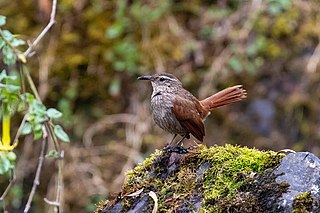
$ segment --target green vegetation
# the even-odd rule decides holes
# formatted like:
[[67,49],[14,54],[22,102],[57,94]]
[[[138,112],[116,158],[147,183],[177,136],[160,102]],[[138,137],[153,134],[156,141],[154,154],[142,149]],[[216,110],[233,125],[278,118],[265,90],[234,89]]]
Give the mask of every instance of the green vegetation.
[[[195,208],[194,204],[194,199],[201,203],[202,207],[196,211],[201,212],[224,212],[223,209],[234,207],[235,209],[239,207],[235,204],[241,190],[251,188],[252,192],[251,199],[246,203],[240,202],[242,206],[246,205],[248,207],[256,205],[254,195],[263,191],[271,194],[268,196],[276,196],[271,192],[282,194],[288,185],[279,186],[271,177],[270,183],[266,183],[262,184],[254,178],[266,175],[265,171],[278,165],[283,156],[272,151],[265,152],[243,147],[229,145],[221,146],[215,146],[208,148],[200,144],[199,146],[191,150],[189,154],[183,155],[172,154],[166,151],[157,151],[143,163],[128,173],[122,191],[121,196],[123,207],[123,212],[129,210],[138,199],[129,195],[142,189],[144,192],[153,191],[157,194],[159,207],[158,208],[159,212],[172,212],[177,211],[185,202],[189,211]],[[255,192],[254,187],[260,188],[260,192]],[[153,205],[149,204],[149,210]]]
[[293,209],[292,213],[309,213],[313,212],[313,198],[310,192],[303,192],[305,193],[301,193],[296,196],[293,203]]
[[[22,52],[19,48],[26,43],[9,31],[4,29],[6,22],[6,17],[0,15],[0,48],[3,56],[1,62],[5,67],[0,73],[0,107],[2,123],[2,129],[0,143],[0,176],[8,177],[9,181],[5,190],[1,194],[0,204],[3,211],[6,211],[5,201],[3,202],[10,190],[15,179],[15,162],[17,157],[14,151],[18,144],[21,136],[33,133],[33,141],[42,139],[42,146],[39,158],[38,168],[35,177],[33,187],[24,210],[24,212],[28,212],[30,208],[37,185],[39,185],[41,170],[45,155],[45,149],[49,137],[54,145],[54,150],[50,151],[47,157],[58,158],[62,159],[61,150],[57,138],[65,142],[71,141],[68,136],[61,126],[54,124],[54,121],[62,116],[62,113],[54,108],[47,109],[43,104],[40,98],[37,90],[27,68],[24,64],[27,62],[26,57],[29,56],[26,52]],[[12,116],[21,119],[20,123],[16,129],[12,127],[11,122]],[[16,130],[15,136],[12,141],[12,128]],[[61,163],[57,169],[61,171]],[[57,177],[61,180],[61,172]],[[31,90],[32,94],[26,91]]]
[[[62,117],[62,113],[53,108],[47,109],[42,103],[40,99],[34,97],[38,94],[34,87],[33,90],[34,94],[27,93],[24,87],[22,92],[21,89],[21,85],[24,84],[24,78],[28,75],[28,71],[24,70],[21,63],[27,62],[25,56],[18,48],[26,43],[23,40],[19,39],[9,31],[1,29],[6,23],[6,17],[0,15],[0,50],[2,50],[3,58],[3,63],[8,66],[17,64],[20,69],[20,77],[15,69],[2,70],[0,74],[0,93],[2,125],[2,138],[0,141],[0,158],[2,163],[0,165],[0,175],[6,174],[10,170],[14,169],[14,164],[16,157],[13,150],[18,144],[19,135],[26,135],[32,133],[35,141],[43,137],[44,126],[45,122]],[[17,111],[24,113],[24,118],[21,122],[20,126],[13,141],[11,141],[11,117],[14,116]],[[64,142],[69,142],[69,138],[60,125],[55,125],[50,121],[51,129],[52,127],[56,136]],[[30,78],[29,83],[33,86],[33,82]]]
[[[229,196],[234,196],[234,195],[241,184],[243,183],[240,177],[239,181],[239,175],[248,175],[258,173],[265,170],[266,168],[270,168],[275,166],[279,163],[280,157],[276,153],[272,152],[263,152],[258,150],[246,148],[247,147],[241,148],[236,146],[228,145],[224,146],[226,147],[221,147],[215,146],[211,148],[202,150],[199,154],[200,165],[205,162],[210,162],[211,165],[213,165],[206,173],[203,185],[204,193],[205,200],[215,200],[222,196],[228,195]],[[212,186],[212,180],[214,180],[214,184]]]

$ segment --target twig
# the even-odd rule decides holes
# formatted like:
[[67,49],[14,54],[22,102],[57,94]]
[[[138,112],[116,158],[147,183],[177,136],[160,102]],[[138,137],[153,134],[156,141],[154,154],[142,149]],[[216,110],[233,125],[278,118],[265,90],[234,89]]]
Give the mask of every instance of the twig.
[[[60,159],[59,157],[58,164],[58,179],[56,197],[55,201],[50,201],[49,199],[45,198],[44,199],[45,202],[50,205],[55,207],[55,211],[54,212],[62,213],[61,204],[61,197],[63,193],[63,183],[62,172],[63,162],[61,157]],[[63,150],[62,152],[62,157],[63,157]]]
[[[320,61],[320,42],[319,42],[313,53],[308,62],[307,67],[307,72],[312,73],[314,73],[317,69],[317,67]],[[320,36],[319,39],[320,41]]]
[[158,209],[158,199],[156,194],[152,191],[151,192],[150,190],[149,195],[154,201],[154,206],[152,212],[152,213],[156,213]]
[[[25,94],[26,92],[24,77],[23,72],[23,67],[22,62],[18,60],[18,65],[19,69],[20,79],[22,87],[22,93]],[[26,101],[25,102],[26,104]]]
[[24,213],[26,213],[30,210],[31,204],[32,201],[36,191],[37,186],[40,184],[40,177],[42,166],[44,161],[45,149],[48,138],[46,137],[47,138],[43,138],[41,145],[41,149],[39,159],[39,161],[36,173],[35,178],[33,182],[33,186],[31,191],[26,205],[24,211]]
[[46,198],[44,198],[44,200],[47,204],[58,207],[60,206],[60,203],[55,201],[51,201]]
[[52,3],[52,8],[51,12],[50,19],[49,23],[47,25],[38,36],[29,46],[28,49],[22,54],[26,57],[31,57],[31,54],[34,48],[44,36],[55,23],[55,19],[56,11],[57,0],[53,0]]
[[[63,163],[62,158],[59,158],[58,163],[58,181],[57,188],[56,201],[54,201],[60,205],[58,206],[57,207],[57,211],[55,212],[61,213],[62,211],[61,204],[61,200],[63,193],[63,177],[62,173]],[[63,155],[63,150],[62,152],[62,157]]]
[[27,117],[27,116],[26,114],[23,118],[22,122],[21,122],[16,134],[14,139],[13,142],[15,144],[19,143],[18,142],[18,138],[20,137],[21,133],[22,130],[25,124]]
[[16,177],[14,169],[11,171],[13,172],[12,177],[10,180],[10,181],[7,187],[0,198],[0,202],[1,200],[2,202],[8,193],[10,189],[14,183],[16,179]]
[[23,72],[25,76],[26,76],[31,89],[35,96],[38,102],[39,101],[41,104],[42,102],[42,101],[40,97],[36,87],[28,70],[29,69],[22,69],[25,71]]
[[[23,53],[24,57],[30,57],[35,54],[33,51],[35,47],[55,23],[57,0],[52,0],[52,8],[49,22],[47,25],[38,36],[32,43],[28,42],[29,46],[27,50]],[[29,196],[27,204],[26,204],[24,212],[28,212],[37,187],[40,183],[39,181],[41,170],[43,164],[45,151],[45,145],[48,141],[48,137],[44,137],[42,141],[41,154],[40,152],[39,162],[37,170],[32,189]],[[58,180],[57,195],[55,203],[58,208],[58,212],[61,212],[60,205],[61,196],[62,192],[63,185],[62,181],[62,161],[59,157],[58,168]],[[56,149],[60,153],[60,147],[56,138],[53,132],[50,121],[44,123],[45,127],[43,130],[45,136],[48,132],[53,141]],[[42,101],[35,85],[28,70],[25,70],[24,74],[26,75],[29,84],[33,93],[38,101],[42,104]],[[44,200],[48,203],[50,203],[47,199]]]
[[[55,149],[59,152],[60,152],[60,148],[59,147],[58,142],[53,132],[52,125],[53,124],[49,121],[48,121],[44,123],[45,127],[44,134],[48,134],[46,133],[49,132],[49,134],[54,143],[55,147]],[[31,89],[37,100],[38,101],[41,103],[42,103],[42,101],[34,83],[33,79],[32,79],[30,74],[28,70],[26,69],[24,69],[24,73],[26,76]]]

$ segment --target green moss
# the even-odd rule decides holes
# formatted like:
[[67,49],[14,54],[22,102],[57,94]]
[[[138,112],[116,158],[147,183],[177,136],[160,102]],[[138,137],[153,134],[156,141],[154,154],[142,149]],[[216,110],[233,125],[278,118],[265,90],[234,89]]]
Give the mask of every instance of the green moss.
[[[222,206],[237,206],[237,204],[233,204],[232,199],[237,196],[243,196],[236,193],[246,184],[250,185],[250,181],[254,174],[259,173],[268,168],[272,168],[279,164],[280,160],[283,156],[271,151],[266,152],[248,148],[230,145],[220,146],[215,146],[208,148],[203,145],[199,145],[191,150],[186,154],[179,154],[166,151],[157,151],[143,163],[127,173],[127,178],[124,184],[121,197],[122,205],[122,211],[125,212],[137,204],[138,200],[144,196],[150,191],[156,192],[158,200],[158,212],[174,212],[187,210],[191,210],[199,212],[221,212],[226,209]],[[143,188],[144,190],[139,196],[125,196]],[[258,199],[254,194],[247,197],[250,206],[254,200]],[[153,208],[152,202],[148,202],[148,210]],[[267,192],[275,185],[268,185],[271,187],[264,190]]]
[[206,176],[202,186],[204,190],[204,196],[205,200],[214,200],[220,197],[225,196],[233,196],[243,181],[239,176],[244,175],[248,175],[251,173],[256,173],[270,166],[278,164],[280,157],[274,157],[277,156],[275,152],[265,152],[259,151],[255,149],[243,148],[237,146],[227,145],[222,147],[214,146],[208,149],[202,146],[199,155],[200,160],[200,164],[203,162],[211,162],[211,168],[206,172]]
[[296,196],[293,202],[293,209],[292,213],[307,213],[312,212],[313,204],[313,198],[311,194],[311,192],[303,192],[305,193],[301,193]]
[[99,213],[99,210],[103,209],[105,205],[109,202],[108,200],[104,201],[102,200],[97,204],[96,205],[96,209],[94,213]]
[[284,209],[284,207],[279,207],[277,204],[278,199],[286,192],[289,186],[286,182],[278,183],[275,180],[277,176],[273,174],[273,169],[267,169],[257,175],[246,177],[237,190],[237,193],[233,196],[226,196],[216,200],[209,203],[204,207],[212,212],[239,212],[243,213],[260,212],[282,212]]
[[148,175],[148,171],[151,171],[151,168],[153,164],[153,161],[163,152],[159,150],[157,150],[148,158],[146,158],[144,162],[139,165],[135,167],[135,169],[128,171],[126,175],[126,181],[124,184],[124,189],[128,189],[129,190],[125,192],[129,194],[135,191],[140,187],[136,185],[141,185],[149,178],[145,177]]

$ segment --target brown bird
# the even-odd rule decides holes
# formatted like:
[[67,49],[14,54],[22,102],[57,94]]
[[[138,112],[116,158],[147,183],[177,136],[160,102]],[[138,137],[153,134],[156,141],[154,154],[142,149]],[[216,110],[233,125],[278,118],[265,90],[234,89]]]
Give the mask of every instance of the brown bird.
[[231,86],[205,99],[200,101],[190,93],[190,92],[183,88],[182,84],[174,75],[167,73],[163,74],[157,74],[150,76],[142,76],[137,79],[140,80],[148,80],[152,82],[153,92],[151,98],[151,110],[155,123],[160,127],[166,131],[175,135],[170,143],[170,145],[177,135],[181,135],[182,139],[177,142],[177,144],[181,143],[186,138],[190,138],[190,133],[197,139],[202,142],[205,135],[204,121],[212,109],[225,105],[239,101],[246,98],[246,90],[242,89],[242,85]]

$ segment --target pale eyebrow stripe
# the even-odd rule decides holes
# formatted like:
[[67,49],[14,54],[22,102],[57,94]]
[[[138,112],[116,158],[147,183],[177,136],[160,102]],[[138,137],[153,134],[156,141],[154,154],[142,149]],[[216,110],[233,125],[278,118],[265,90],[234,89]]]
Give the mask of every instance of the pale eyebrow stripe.
[[178,81],[174,78],[172,78],[168,76],[162,75],[161,77],[165,78],[165,79],[169,80]]

